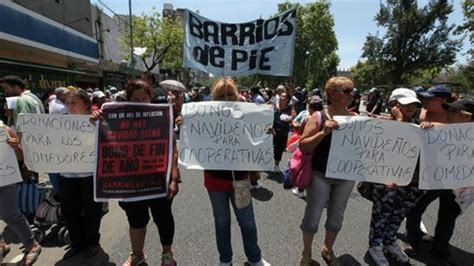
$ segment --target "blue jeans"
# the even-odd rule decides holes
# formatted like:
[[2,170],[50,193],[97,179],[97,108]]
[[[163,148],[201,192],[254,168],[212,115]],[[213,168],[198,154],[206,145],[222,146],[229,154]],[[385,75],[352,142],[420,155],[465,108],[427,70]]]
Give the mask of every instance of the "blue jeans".
[[230,207],[229,203],[233,204],[232,205],[240,227],[244,245],[244,250],[248,260],[251,263],[258,263],[261,259],[261,251],[257,242],[257,232],[252,203],[250,203],[247,207],[240,209],[236,209],[233,192],[208,192],[212,204],[215,226],[217,247],[220,257],[220,262],[227,263],[231,262],[233,253],[231,243],[231,226]]

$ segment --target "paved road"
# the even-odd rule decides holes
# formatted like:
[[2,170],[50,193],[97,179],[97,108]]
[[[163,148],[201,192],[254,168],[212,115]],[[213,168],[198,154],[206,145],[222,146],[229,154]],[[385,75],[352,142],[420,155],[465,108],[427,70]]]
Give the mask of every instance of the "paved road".
[[[301,233],[299,227],[305,204],[303,200],[293,196],[289,190],[283,190],[278,178],[262,174],[262,183],[265,188],[254,193],[253,200],[258,229],[259,242],[265,259],[274,265],[297,265],[301,251]],[[214,236],[214,228],[210,203],[203,182],[202,172],[182,170],[183,182],[180,188],[180,192],[173,205],[176,228],[174,250],[176,259],[180,265],[218,265],[218,257]],[[111,203],[109,213],[103,218],[101,230],[102,235],[101,243],[105,253],[91,260],[86,260],[79,256],[73,260],[61,261],[65,247],[58,242],[53,232],[43,243],[44,247],[43,253],[36,265],[110,265],[121,264],[130,250],[126,217],[116,203]],[[366,256],[371,207],[371,203],[361,197],[354,191],[348,205],[343,228],[335,246],[336,255],[341,256],[344,265],[366,265],[370,263]],[[474,265],[474,208],[472,207],[458,219],[455,234],[452,241],[452,251],[460,265]],[[146,252],[148,256],[148,265],[159,265],[160,244],[156,227],[150,223],[146,246]],[[232,227],[232,238],[234,250],[234,265],[242,265],[246,261],[238,228],[234,216]],[[423,219],[431,235],[436,221],[437,201],[428,210]],[[426,243],[423,247],[427,254],[411,261],[416,265],[433,265],[429,252],[429,247]],[[315,262],[323,263],[322,259],[318,256],[323,234],[319,233],[315,238],[313,249]],[[4,262],[10,262],[19,254],[18,245],[14,245],[14,249]],[[4,228],[0,223],[0,229]]]

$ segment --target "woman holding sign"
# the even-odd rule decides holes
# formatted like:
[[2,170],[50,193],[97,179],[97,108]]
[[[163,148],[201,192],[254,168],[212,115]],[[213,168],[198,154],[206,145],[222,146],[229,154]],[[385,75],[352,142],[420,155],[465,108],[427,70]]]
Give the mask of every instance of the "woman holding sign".
[[[250,265],[260,266],[269,265],[262,257],[260,248],[257,242],[257,231],[251,199],[249,175],[249,171],[228,171],[204,170],[205,186],[207,188],[213,210],[217,245],[221,266],[232,265],[231,226],[231,220],[229,203],[233,207],[241,230],[244,246],[244,250]],[[222,79],[215,82],[212,87],[212,96],[214,101],[239,101],[240,98],[238,90],[234,82],[229,79]]]
[[[144,251],[144,246],[148,223],[150,218],[148,213],[151,211],[153,219],[158,228],[162,249],[162,266],[174,266],[176,263],[173,257],[172,246],[174,235],[174,219],[171,206],[173,198],[178,192],[178,185],[179,175],[176,143],[174,139],[173,144],[173,150],[174,150],[172,163],[171,178],[168,191],[168,197],[134,201],[123,201],[119,202],[120,207],[124,210],[127,216],[130,228],[129,231],[132,251],[122,266],[132,266],[139,265],[145,262],[146,258]],[[127,84],[125,89],[128,102],[143,103],[151,103],[153,94],[152,89],[148,83],[142,80],[132,80]],[[101,119],[102,114],[101,110],[93,113],[90,120],[94,122]]]
[[[41,252],[41,247],[34,238],[28,222],[24,215],[21,213],[17,203],[17,183],[22,181],[20,172],[16,172],[17,178],[12,180],[0,180],[0,219],[2,220],[17,234],[25,249],[25,254],[22,261],[22,265],[33,265]],[[23,156],[19,138],[15,132],[11,128],[3,126],[3,122],[0,121],[0,127],[2,127],[2,131],[0,131],[0,143],[5,142],[12,147],[18,160],[23,160]],[[2,175],[1,179],[8,177],[8,174],[15,174],[13,166],[8,164],[7,160],[1,160]],[[10,247],[5,243],[0,234],[0,264],[3,259],[10,251]]]
[[[94,202],[93,183],[93,172],[85,172],[83,173],[60,173],[59,184],[61,203],[61,210],[68,229],[71,241],[71,248],[64,254],[63,259],[66,260],[72,258],[80,252],[84,251],[86,256],[90,258],[96,255],[100,249],[99,246],[100,235],[99,231],[102,217],[103,203]],[[91,101],[86,91],[82,89],[75,89],[70,91],[66,99],[66,103],[70,114],[77,115],[85,115],[90,114],[91,108]]]
[[324,111],[313,113],[307,122],[300,140],[300,148],[302,152],[313,152],[312,160],[313,178],[311,185],[307,190],[307,204],[301,226],[303,233],[303,241],[304,247],[301,260],[300,265],[308,266],[312,264],[312,244],[315,232],[317,232],[322,212],[327,202],[327,218],[325,226],[326,232],[323,246],[321,250],[321,255],[326,264],[337,265],[338,261],[333,251],[333,247],[338,233],[342,226],[343,218],[348,200],[354,185],[354,181],[338,180],[330,178],[325,176],[331,141],[331,131],[339,127],[337,121],[333,120],[333,116],[339,115],[344,116],[357,115],[348,111],[347,107],[352,100],[353,82],[349,79],[345,77],[334,77],[326,82],[325,88],[328,99],[330,103]]
[[[417,178],[419,174],[419,165],[417,165],[412,182],[407,186],[399,187],[394,184],[385,185],[381,184],[373,184],[372,195],[373,204],[369,238],[369,253],[376,265],[390,265],[384,254],[385,251],[396,259],[402,263],[409,263],[409,258],[396,242],[396,234],[409,209],[414,206],[423,194],[418,188],[417,182]],[[418,107],[421,103],[417,98],[415,92],[409,89],[403,88],[398,88],[393,91],[389,99],[389,102],[391,114],[390,119],[396,121],[409,123],[414,122],[414,118]]]

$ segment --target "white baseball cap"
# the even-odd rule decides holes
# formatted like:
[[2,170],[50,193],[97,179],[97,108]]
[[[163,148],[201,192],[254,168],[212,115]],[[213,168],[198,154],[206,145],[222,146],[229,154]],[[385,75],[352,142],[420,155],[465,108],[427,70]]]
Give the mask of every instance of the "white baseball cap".
[[390,96],[389,101],[389,102],[396,101],[403,105],[407,105],[412,103],[416,103],[421,104],[420,100],[417,97],[416,93],[412,90],[405,88],[398,88],[394,90],[393,90]]
[[107,96],[103,93],[105,92],[99,91],[94,91],[92,95],[93,95],[93,98],[95,98],[99,99],[103,97],[105,97]]

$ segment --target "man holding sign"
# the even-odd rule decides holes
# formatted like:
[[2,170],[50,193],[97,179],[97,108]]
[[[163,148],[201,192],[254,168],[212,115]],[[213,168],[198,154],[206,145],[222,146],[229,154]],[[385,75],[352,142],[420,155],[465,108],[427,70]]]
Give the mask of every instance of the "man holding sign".
[[[443,262],[449,265],[455,265],[456,263],[449,250],[449,242],[454,232],[456,218],[461,214],[460,202],[465,209],[472,201],[472,188],[457,189],[454,194],[452,189],[442,189],[436,186],[436,190],[429,190],[425,196],[421,199],[411,211],[407,219],[407,239],[410,243],[412,247],[411,252],[414,253],[423,235],[420,229],[420,224],[422,215],[428,206],[435,200],[439,198],[440,202],[436,227],[432,247],[432,253]],[[421,168],[420,187],[431,188],[440,184],[440,182],[436,182],[437,177],[433,174],[428,174],[430,167],[422,167],[434,161],[438,173],[443,172],[441,165],[446,165],[445,169],[450,166],[457,165],[457,167],[464,165],[469,168],[473,167],[473,158],[469,157],[473,152],[472,139],[458,145],[461,152],[452,154],[446,153],[447,149],[452,149],[459,141],[452,142],[446,140],[441,143],[441,148],[436,150],[424,151],[424,156],[435,156],[428,159],[422,159]],[[440,136],[440,132],[457,131],[472,132],[472,123],[466,124],[473,121],[474,107],[474,102],[471,100],[459,100],[452,103],[443,103],[442,106],[446,114],[446,118],[449,124],[456,123],[462,123],[455,126],[436,126],[431,130],[426,131],[425,148],[440,146],[435,143],[433,136],[437,134]],[[444,155],[449,156],[460,156],[455,159],[443,158],[437,158]],[[465,197],[469,202],[463,202]],[[460,179],[467,180],[467,177]],[[433,123],[429,125],[433,128]],[[471,183],[473,178],[471,173]]]

